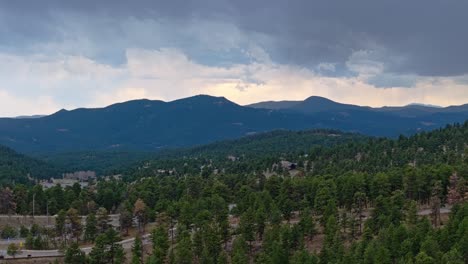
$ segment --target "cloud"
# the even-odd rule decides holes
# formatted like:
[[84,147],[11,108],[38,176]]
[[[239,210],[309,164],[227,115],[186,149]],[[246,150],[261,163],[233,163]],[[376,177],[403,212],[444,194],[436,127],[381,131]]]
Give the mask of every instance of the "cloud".
[[32,115],[49,114],[55,112],[58,108],[58,104],[54,101],[52,97],[48,96],[42,96],[34,98],[27,98],[17,97],[10,94],[6,91],[0,88],[0,110],[1,116],[12,117],[23,115]]
[[411,1],[393,0],[331,1],[327,0],[311,1],[232,0],[162,1],[142,0],[64,1],[53,0],[33,1],[18,0],[0,2],[0,50],[17,53],[54,52],[85,56],[104,63],[120,64],[125,62],[125,51],[129,48],[151,49],[170,48],[180,49],[191,58],[205,64],[233,64],[246,61],[242,51],[253,45],[261,47],[272,61],[314,69],[320,65],[335,65],[337,71],[334,75],[348,76],[346,64],[350,56],[360,51],[372,51],[377,45],[387,53],[375,63],[384,63],[386,73],[425,76],[460,76],[468,73],[468,65],[465,60],[468,56],[468,35],[466,30],[468,1],[415,0]]
[[303,99],[312,95],[324,96],[342,102],[375,106],[388,105],[401,105],[415,102],[440,105],[461,104],[468,102],[468,48],[468,35],[466,31],[468,2],[458,1],[415,0],[351,1],[279,1],[213,0],[167,1],[139,0],[130,2],[121,0],[90,1],[62,1],[56,0],[30,1],[19,0],[0,2],[0,78],[1,102],[12,101],[18,104],[0,104],[0,115],[34,113],[50,113],[61,108],[92,107],[103,106],[116,102],[140,98],[171,100],[202,93],[227,97],[241,104],[245,104],[265,100]]
[[[411,79],[412,88],[393,86],[383,89],[369,82],[373,78],[381,78],[382,68],[367,59],[370,53],[366,52],[358,52],[349,59],[349,67],[357,75],[344,77],[322,75],[318,72],[302,66],[276,63],[268,60],[253,60],[247,63],[234,64],[227,66],[205,65],[192,60],[181,50],[168,48],[155,50],[141,49],[127,49],[125,57],[125,63],[120,65],[104,64],[82,56],[59,56],[55,57],[33,56],[17,56],[0,54],[0,60],[4,62],[0,67],[0,79],[4,80],[0,90],[0,115],[7,116],[42,113],[51,113],[61,108],[92,107],[101,107],[116,102],[144,98],[164,100],[172,100],[197,94],[208,94],[226,97],[240,104],[246,104],[264,100],[301,100],[313,95],[323,96],[341,102],[373,106],[390,105],[403,105],[415,102],[438,105],[465,104],[468,97],[468,83],[464,82],[468,76],[461,76],[455,79],[448,77],[419,77]],[[252,52],[268,57],[266,52],[255,48]],[[11,87],[15,87],[13,93]]]

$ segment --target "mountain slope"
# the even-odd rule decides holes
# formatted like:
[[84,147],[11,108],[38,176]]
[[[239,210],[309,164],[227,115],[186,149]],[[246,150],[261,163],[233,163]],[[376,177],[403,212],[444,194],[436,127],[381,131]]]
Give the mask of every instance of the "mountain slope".
[[307,113],[308,114],[321,112],[326,111],[338,110],[361,109],[369,109],[369,107],[363,107],[355,105],[338,103],[326,98],[317,96],[312,96],[302,101],[271,101],[261,102],[253,104],[247,105],[247,107],[257,108],[264,109],[289,110],[297,112]]
[[201,95],[169,102],[144,100],[131,101],[97,109],[79,109],[71,111],[63,110],[46,117],[35,119],[0,119],[0,143],[26,153],[70,152],[96,150],[120,151],[125,150],[153,151],[168,148],[198,145],[226,139],[238,138],[247,135],[280,129],[299,130],[318,128],[336,129],[376,136],[397,136],[401,134],[411,134],[421,130],[435,129],[448,123],[463,122],[468,118],[468,112],[441,112],[418,116],[407,116],[397,115],[387,111],[378,111],[364,107],[336,103],[324,98],[312,97],[290,109],[283,110],[257,109],[238,105],[222,97]]
[[250,133],[266,131],[281,128],[299,129],[305,127],[305,118],[300,116],[243,107],[235,104],[223,98],[204,96],[193,97],[166,103],[161,101],[138,100],[114,105],[100,109],[79,109],[71,111],[62,110],[53,115],[37,119],[0,119],[0,142],[21,151],[28,152],[39,152],[50,151],[55,152],[102,149],[107,150],[124,149],[157,150],[161,148],[193,145],[242,136]]
[[300,101],[264,101],[266,102],[261,102],[248,105],[246,106],[248,107],[255,108],[272,109],[276,110],[283,109],[287,109],[292,107],[302,102]]
[[366,110],[369,108],[354,105],[337,103],[333,101],[326,98],[315,96],[313,96],[308,98],[302,102],[287,109],[289,110],[302,113],[308,114],[324,112],[331,111],[335,111],[358,110]]
[[177,157],[186,156],[195,156],[206,155],[212,158],[218,158],[225,159],[227,155],[240,156],[276,155],[281,155],[282,153],[297,152],[306,152],[315,146],[331,147],[335,145],[368,139],[368,137],[359,134],[345,133],[335,130],[319,129],[314,130],[296,131],[279,130],[243,137],[238,139],[221,141],[212,143],[206,145],[191,147],[192,148],[170,150],[161,152],[159,156],[165,158],[171,156]]
[[135,174],[137,178],[150,176],[171,171],[179,175],[196,174],[205,171],[214,171],[223,172],[227,175],[236,173],[245,174],[273,169],[275,164],[285,161],[295,162],[306,172],[317,175],[336,175],[343,176],[350,172],[364,172],[373,175],[378,172],[398,170],[404,170],[412,167],[425,168],[429,165],[440,164],[457,166],[461,176],[468,173],[467,159],[468,149],[468,121],[462,124],[449,125],[444,128],[431,131],[418,133],[410,137],[400,137],[396,139],[368,137],[360,135],[327,130],[301,131],[297,132],[287,131],[276,131],[234,140],[224,141],[187,149],[163,152],[157,157],[136,166],[126,173],[130,175]]
[[84,151],[60,153],[51,153],[34,156],[37,158],[65,171],[94,171],[98,176],[119,174],[119,172],[126,168],[142,161],[151,159],[157,157],[160,152],[127,151],[101,151]]
[[17,182],[15,183],[24,183],[28,181],[28,177],[32,179],[44,179],[52,177],[58,177],[60,174],[58,170],[54,167],[45,162],[22,155],[9,148],[0,145],[0,184]]

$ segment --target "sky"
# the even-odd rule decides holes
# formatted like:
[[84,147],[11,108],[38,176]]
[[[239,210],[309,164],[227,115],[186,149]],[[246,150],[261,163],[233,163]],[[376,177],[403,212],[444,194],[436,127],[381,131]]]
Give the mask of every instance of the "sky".
[[326,97],[339,102],[371,106],[400,105],[420,103],[444,106],[468,104],[468,0],[355,0],[351,1],[337,0],[174,0],[170,1],[150,0],[82,0],[78,1],[46,0],[37,1],[17,0],[0,0],[0,116],[49,114],[63,108],[98,107],[129,100],[144,98],[168,101],[199,94],[223,96],[241,105],[268,100],[302,100],[313,95]]

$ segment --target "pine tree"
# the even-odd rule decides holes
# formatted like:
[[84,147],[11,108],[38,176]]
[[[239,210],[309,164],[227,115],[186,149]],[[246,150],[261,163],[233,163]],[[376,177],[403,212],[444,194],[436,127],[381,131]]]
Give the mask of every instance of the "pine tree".
[[115,230],[111,228],[106,231],[107,232],[96,237],[95,244],[89,255],[90,264],[119,264],[124,263],[125,259],[125,254],[122,245],[118,244],[119,238],[118,234]]
[[235,240],[233,245],[232,258],[232,264],[242,264],[249,263],[248,250],[248,246],[243,236],[238,236]]
[[14,195],[12,191],[9,187],[5,187],[7,188],[1,188],[0,191],[0,214],[5,214],[9,215],[16,212],[17,204],[14,198]]
[[179,264],[191,264],[193,259],[192,244],[192,240],[191,242],[190,235],[186,232],[184,232],[179,235],[179,240],[176,246],[175,255],[175,262]]
[[346,235],[347,230],[349,223],[349,221],[348,216],[346,211],[343,211],[340,218],[340,226],[341,224],[342,234],[345,235]]
[[143,264],[143,246],[141,237],[138,234],[135,238],[133,247],[132,248],[132,259],[131,263],[134,264]]
[[443,255],[442,259],[442,263],[445,264],[463,264],[465,263],[463,257],[460,253],[456,248],[453,249]]
[[167,256],[168,251],[169,247],[168,233],[165,227],[161,226],[159,226],[159,227],[153,230],[151,235],[151,239],[153,248],[153,257],[155,262],[153,263],[164,263]]
[[299,250],[294,253],[289,263],[292,264],[317,264],[318,262],[316,258],[310,254],[305,250]]
[[86,255],[79,247],[78,243],[72,243],[70,247],[68,247],[65,253],[64,263],[67,264],[83,264],[87,262]]
[[85,241],[94,241],[97,235],[97,223],[96,216],[92,213],[91,213],[87,216],[86,221],[84,237]]
[[120,219],[119,219],[122,230],[125,230],[125,235],[128,236],[129,228],[132,227],[133,221],[133,216],[131,212],[125,209],[122,209],[120,212]]
[[367,200],[365,193],[361,192],[357,192],[354,194],[354,198],[353,209],[355,214],[359,220],[358,223],[359,234],[362,234],[362,226],[363,222],[362,220],[364,216],[363,214]]
[[97,226],[98,228],[99,234],[105,233],[109,228],[109,223],[110,221],[109,214],[106,208],[102,207],[101,207],[97,210],[96,215]]
[[434,264],[436,263],[434,259],[426,254],[425,252],[421,252],[416,256],[414,264]]
[[255,225],[254,212],[252,208],[249,208],[241,217],[239,226],[242,234],[243,239],[244,239],[249,242],[250,247],[252,243],[255,239]]
[[441,191],[441,183],[442,182],[438,181],[434,184],[432,191],[431,204],[431,217],[432,223],[434,227],[438,227],[440,224],[440,213],[441,201],[440,197]]
[[440,248],[438,243],[434,238],[432,235],[428,235],[421,245],[421,251],[426,253],[427,255],[435,260],[440,260],[441,256]]
[[408,202],[406,206],[407,207],[406,210],[405,220],[408,225],[413,227],[416,226],[418,220],[417,211],[417,202],[412,200]]
[[70,208],[67,212],[67,213],[66,223],[69,225],[71,234],[72,234],[72,237],[76,238],[76,241],[79,241],[82,231],[82,229],[81,218],[76,209],[72,208]]
[[65,229],[66,213],[64,210],[60,210],[58,213],[58,214],[55,221],[55,229],[58,236],[63,238],[65,234]]
[[221,242],[221,238],[217,228],[216,228],[215,224],[206,225],[203,229],[202,235],[203,245],[204,256],[206,260],[207,264],[209,262],[216,263],[217,260],[219,256],[222,251]]
[[315,223],[313,219],[311,214],[310,209],[306,208],[300,213],[300,220],[299,225],[303,234],[309,239],[307,240],[312,240],[317,231],[316,228]]
[[228,264],[229,262],[228,258],[228,254],[224,251],[222,251],[221,254],[220,253],[217,259],[217,262],[215,263],[220,264]]
[[364,254],[364,263],[367,264],[377,263],[386,264],[390,264],[392,263],[388,249],[387,249],[382,245],[376,241],[375,240],[368,244]]
[[261,207],[256,210],[255,219],[255,221],[257,229],[256,231],[257,231],[259,238],[261,241],[263,238],[263,236],[266,225],[266,221],[267,217],[264,206],[259,206]]
[[332,214],[329,218],[325,226],[325,238],[322,251],[320,257],[320,263],[335,263],[339,261],[343,256],[343,248],[342,241],[337,222],[335,217]]

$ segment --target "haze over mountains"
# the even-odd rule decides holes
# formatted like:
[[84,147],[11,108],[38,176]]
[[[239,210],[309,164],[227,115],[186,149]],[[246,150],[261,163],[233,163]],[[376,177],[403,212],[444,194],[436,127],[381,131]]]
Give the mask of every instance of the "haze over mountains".
[[21,152],[36,153],[99,150],[138,150],[153,151],[163,148],[199,145],[225,139],[237,138],[247,135],[279,129],[296,130],[319,128],[328,128],[374,136],[388,136],[393,137],[403,134],[411,134],[421,130],[430,130],[456,122],[464,122],[468,117],[468,105],[441,108],[413,105],[402,107],[393,107],[373,108],[337,103],[322,97],[311,97],[303,101],[264,102],[246,106],[240,106],[222,97],[200,95],[170,102],[143,100],[137,100],[112,105],[104,108],[90,109],[62,110],[52,115],[40,118],[13,119],[9,118],[0,118],[0,144],[8,146]]

